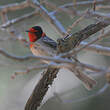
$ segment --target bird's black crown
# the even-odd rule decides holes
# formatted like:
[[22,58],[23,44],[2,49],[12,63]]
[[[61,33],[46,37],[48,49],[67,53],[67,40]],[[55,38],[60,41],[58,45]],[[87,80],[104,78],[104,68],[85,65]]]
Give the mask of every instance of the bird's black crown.
[[38,38],[38,39],[42,37],[43,30],[42,29],[40,26],[35,26],[33,27],[32,28],[38,31],[36,32],[35,33]]

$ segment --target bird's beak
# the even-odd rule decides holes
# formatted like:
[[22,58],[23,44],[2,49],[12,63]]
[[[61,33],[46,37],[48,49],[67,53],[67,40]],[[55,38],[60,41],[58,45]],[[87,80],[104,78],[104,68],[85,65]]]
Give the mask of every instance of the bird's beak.
[[33,32],[32,32],[28,30],[27,30],[24,32],[35,33]]
[[31,32],[28,30],[24,31],[27,32]]

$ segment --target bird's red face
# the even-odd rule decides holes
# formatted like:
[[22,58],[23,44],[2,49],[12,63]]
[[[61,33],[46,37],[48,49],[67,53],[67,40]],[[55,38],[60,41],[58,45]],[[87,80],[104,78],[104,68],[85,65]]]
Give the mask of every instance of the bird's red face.
[[41,38],[42,37],[46,36],[45,35],[45,33],[43,33],[43,31],[41,27],[39,26],[35,26],[31,28],[27,31],[25,32],[28,32],[29,40],[30,42],[34,42]]
[[36,32],[38,31],[32,28],[30,28],[28,34],[30,43],[31,42],[35,42],[37,39],[37,35],[36,37],[35,32]]

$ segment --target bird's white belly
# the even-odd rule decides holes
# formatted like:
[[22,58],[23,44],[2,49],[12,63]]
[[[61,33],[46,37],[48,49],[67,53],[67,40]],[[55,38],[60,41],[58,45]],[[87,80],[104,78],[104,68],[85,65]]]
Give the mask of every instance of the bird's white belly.
[[[36,56],[54,56],[55,55],[55,51],[53,49],[49,48],[46,46],[42,44],[37,42],[38,43],[33,44],[32,48],[31,49],[32,53]],[[42,59],[43,62],[48,63],[49,63],[49,61],[43,60]],[[54,52],[53,53],[53,51],[54,51]]]

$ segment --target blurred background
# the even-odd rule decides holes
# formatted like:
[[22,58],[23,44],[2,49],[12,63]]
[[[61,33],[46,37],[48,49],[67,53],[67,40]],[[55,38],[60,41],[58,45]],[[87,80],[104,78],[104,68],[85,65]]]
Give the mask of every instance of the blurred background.
[[[40,108],[40,110],[54,110],[58,109],[63,110],[96,110],[100,109],[101,110],[109,110],[110,108],[109,101],[110,103],[110,88],[106,83],[105,75],[99,74],[92,75],[97,81],[98,82],[96,87],[91,91],[86,90],[82,84],[72,73],[67,70],[61,69],[59,73],[52,86],[50,86],[49,90],[44,99]],[[23,74],[17,75],[14,80],[10,77],[17,71],[23,71],[27,69],[27,67],[37,65],[39,61],[37,60],[29,59],[31,60],[20,61],[14,60],[7,57],[1,54],[0,55],[0,110],[23,110],[27,100],[32,92],[32,91],[34,87],[40,79],[42,70],[34,70],[30,72],[27,74]],[[27,35],[28,34],[24,32],[31,27],[36,25],[40,25],[47,34],[50,37],[55,40],[56,40],[61,37],[51,26],[44,18],[38,15],[37,15],[21,21],[13,25],[14,29],[23,36],[23,38],[28,40]],[[23,43],[18,40],[13,39],[15,40],[10,39],[6,40],[2,40],[2,38],[5,39],[10,38],[12,37],[10,33],[5,30],[0,30],[0,49],[3,49],[9,53],[18,56],[24,56],[28,54],[32,54],[30,50],[23,45]],[[104,66],[109,67],[110,63],[110,57],[101,55],[88,51],[83,51],[78,54],[78,59],[83,62],[86,63],[99,66]],[[55,14],[56,17],[61,23],[64,27],[66,29],[76,20],[78,19],[78,16],[73,17],[69,16],[65,13],[63,13],[59,12]],[[8,19],[10,20],[24,15],[25,14],[31,13],[34,9],[30,7],[24,9],[13,11],[9,11],[8,14]],[[94,23],[93,19],[84,19],[76,26],[72,29],[72,33],[76,32],[82,29],[88,25],[92,23]],[[75,0],[48,0],[48,1],[53,3],[57,6],[63,5],[67,3],[75,3]],[[2,6],[3,6],[14,3],[20,3],[24,1],[25,0],[0,0],[0,10]],[[81,12],[82,12],[88,8],[92,8],[92,5],[88,5],[84,6],[78,5],[80,6],[74,7]],[[104,46],[110,46],[110,42],[109,37],[99,42],[98,43]],[[102,12],[107,14],[109,11],[105,9],[100,9],[99,12]],[[48,9],[48,7],[44,6],[47,10],[51,12],[53,10]],[[108,4],[110,6],[110,2],[105,2],[104,5]],[[76,0],[77,2],[81,2],[85,0]],[[2,24],[1,17],[0,19],[0,24]],[[90,39],[86,41],[89,41],[93,38],[90,38]],[[91,1],[93,0],[89,0],[87,1]]]

